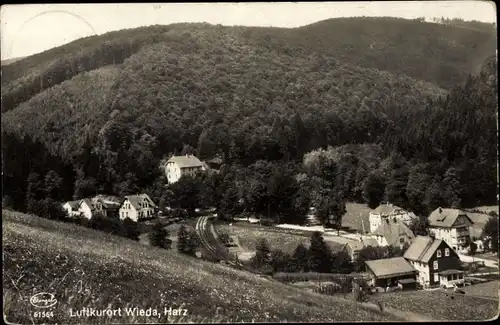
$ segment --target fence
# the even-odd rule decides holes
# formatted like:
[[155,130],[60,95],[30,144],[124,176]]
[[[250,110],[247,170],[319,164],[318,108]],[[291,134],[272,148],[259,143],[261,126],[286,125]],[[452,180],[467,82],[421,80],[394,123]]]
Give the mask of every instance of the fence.
[[338,282],[343,280],[347,280],[351,281],[357,279],[367,279],[367,276],[363,274],[357,273],[346,274],[330,273],[305,272],[303,273],[291,273],[279,272],[273,275],[274,278],[283,282],[303,282],[307,281],[330,282]]

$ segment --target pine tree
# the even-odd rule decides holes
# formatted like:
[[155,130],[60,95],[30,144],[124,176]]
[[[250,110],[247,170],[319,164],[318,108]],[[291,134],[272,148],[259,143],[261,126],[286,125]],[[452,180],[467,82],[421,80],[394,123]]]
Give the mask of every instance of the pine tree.
[[169,234],[168,232],[161,223],[162,222],[156,222],[153,226],[153,227],[152,231],[148,235],[151,245],[157,247],[168,249],[170,249],[171,244],[171,240],[168,238]]
[[292,256],[292,262],[295,272],[308,272],[309,270],[308,264],[309,256],[309,252],[307,248],[301,243],[296,248]]
[[178,252],[183,254],[188,251],[189,243],[188,245],[189,237],[189,233],[184,225],[181,225],[180,230],[179,228],[178,235],[177,248]]
[[26,207],[28,212],[37,213],[38,202],[42,197],[43,189],[43,185],[38,173],[33,172],[29,174],[27,181],[26,200]]
[[363,186],[363,197],[368,206],[372,209],[375,209],[380,203],[383,199],[386,185],[384,180],[382,176],[375,172],[369,174]]
[[332,270],[332,253],[330,249],[325,242],[320,232],[314,232],[311,237],[311,244],[309,248],[309,257],[308,266],[310,271],[322,273],[330,273]]
[[137,226],[137,223],[133,221],[129,218],[125,218],[123,221],[123,232],[124,237],[134,240],[138,241],[140,233]]

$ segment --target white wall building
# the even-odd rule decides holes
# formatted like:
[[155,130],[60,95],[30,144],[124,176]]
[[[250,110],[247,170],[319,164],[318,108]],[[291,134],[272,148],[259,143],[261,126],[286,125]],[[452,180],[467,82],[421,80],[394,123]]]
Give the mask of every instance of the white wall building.
[[189,175],[194,176],[198,171],[205,170],[201,161],[196,157],[192,155],[187,155],[183,156],[174,156],[169,159],[164,166],[167,179],[170,184],[177,182],[181,177],[185,175]]
[[466,252],[468,249],[468,243],[470,240],[470,233],[469,228],[473,223],[466,213],[457,209],[448,209],[438,208],[431,213],[428,219],[429,223],[429,233],[433,234],[436,238],[444,241],[457,252]]
[[402,221],[405,225],[409,226],[414,219],[419,218],[413,213],[405,210],[399,207],[389,203],[383,203],[374,210],[370,212],[369,216],[370,228],[370,233],[374,233],[376,229],[382,225],[382,221],[389,217]]
[[80,214],[79,210],[80,201],[78,200],[74,201],[69,201],[64,203],[62,207],[66,212],[69,217],[78,217]]
[[121,220],[128,218],[136,222],[142,219],[147,219],[153,217],[155,213],[156,205],[150,198],[147,194],[142,194],[138,195],[134,195],[126,196],[121,205],[119,211],[119,216]]

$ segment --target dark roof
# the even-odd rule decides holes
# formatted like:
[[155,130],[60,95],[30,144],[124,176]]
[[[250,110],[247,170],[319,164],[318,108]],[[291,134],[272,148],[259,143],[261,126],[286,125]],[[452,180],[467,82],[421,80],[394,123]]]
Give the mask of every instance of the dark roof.
[[461,274],[465,273],[465,272],[461,270],[457,270],[451,269],[453,270],[447,270],[440,272],[438,272],[440,276],[441,275],[446,275]]
[[405,258],[401,257],[396,257],[392,258],[382,259],[366,261],[364,262],[377,278],[387,278],[404,275],[417,273],[417,271]]
[[404,258],[411,260],[420,262],[427,263],[443,242],[447,245],[444,241],[425,236],[418,236],[413,239],[411,244],[404,254]]
[[371,246],[375,247],[378,246],[378,245],[375,239],[369,238],[365,238],[367,239],[361,239],[360,241],[354,240],[350,241],[344,245],[344,249],[345,248],[348,246],[350,247],[352,251],[358,251],[364,248],[364,247]]
[[179,168],[200,167],[202,167],[202,162],[196,157],[192,155],[186,155],[184,156],[174,156],[170,158],[167,162],[168,163],[172,162],[178,164]]
[[402,208],[389,203],[385,203],[378,206],[373,212],[374,213],[380,214],[383,215],[388,215],[393,213],[399,210],[404,210]]
[[107,210],[114,210],[118,209],[121,205],[121,200],[119,197],[106,195],[98,195],[91,200],[95,203],[94,204],[98,201],[102,203],[103,208]]
[[388,245],[393,245],[398,244],[398,240],[401,235],[404,235],[410,238],[414,238],[414,234],[403,222],[389,217],[388,219],[383,219],[381,225],[375,230],[373,234],[384,237],[387,241]]
[[65,204],[69,204],[69,206],[73,209],[78,209],[78,208],[80,204],[80,200],[76,200],[74,201],[69,201],[65,202]]
[[136,210],[141,209],[140,205],[139,207],[139,202],[141,202],[145,199],[154,207],[156,207],[156,205],[150,198],[147,194],[140,194],[138,195],[134,195],[126,196],[124,199],[124,200],[128,199],[130,203]]
[[452,227],[456,220],[460,216],[464,216],[468,219],[471,224],[473,224],[472,220],[468,217],[466,213],[458,209],[436,208],[430,215],[428,219],[429,223],[429,226],[441,227],[445,227],[447,228]]
[[94,210],[94,204],[93,204],[91,199],[87,198],[85,198],[81,200],[80,201],[79,207],[82,203],[86,203],[91,210]]

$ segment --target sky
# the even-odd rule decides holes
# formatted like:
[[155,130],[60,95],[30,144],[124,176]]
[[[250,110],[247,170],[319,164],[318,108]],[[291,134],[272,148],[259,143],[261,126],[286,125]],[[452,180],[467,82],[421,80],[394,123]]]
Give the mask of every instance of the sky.
[[380,2],[328,2],[252,3],[180,3],[156,4],[152,3],[138,4],[52,4],[6,5],[1,6],[0,20],[1,52],[1,60],[32,55],[70,42],[79,38],[121,29],[159,24],[164,25],[181,22],[207,22],[212,24],[231,25],[284,27],[294,28],[330,18],[364,16],[386,16],[406,18],[426,17],[428,19],[435,17],[456,18],[496,23],[496,7],[493,1],[417,1]]

